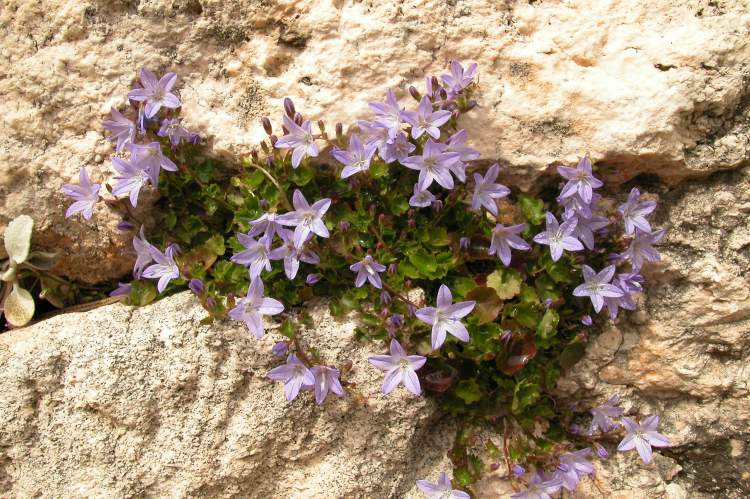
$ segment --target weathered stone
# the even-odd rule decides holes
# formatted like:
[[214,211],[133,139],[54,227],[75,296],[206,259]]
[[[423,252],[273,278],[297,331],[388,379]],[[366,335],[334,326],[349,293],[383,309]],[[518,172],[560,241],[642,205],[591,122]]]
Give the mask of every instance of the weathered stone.
[[140,66],[177,71],[187,125],[214,138],[217,148],[245,155],[264,135],[258,119],[266,114],[279,118],[282,97],[291,95],[305,116],[349,123],[368,115],[367,102],[381,99],[386,87],[394,87],[405,105],[414,106],[405,89],[410,84],[421,86],[426,74],[441,73],[452,57],[480,63],[479,109],[465,122],[474,144],[488,161],[498,160],[510,166],[519,183],[529,186],[539,172],[560,161],[571,162],[585,152],[612,169],[611,179],[623,180],[642,172],[654,173],[670,181],[743,165],[748,159],[750,16],[743,0],[674,2],[667,0],[634,3],[593,0],[573,3],[481,0],[384,2],[143,0],[139,1],[31,2],[8,0],[0,16],[3,33],[0,90],[4,133],[0,139],[0,224],[23,212],[35,216],[40,244],[64,250],[59,270],[65,275],[88,282],[102,281],[127,273],[130,262],[118,256],[128,239],[114,229],[118,217],[102,204],[91,223],[62,219],[66,202],[58,188],[75,177],[80,166],[86,166],[97,182],[111,176],[110,149],[100,125],[111,106],[122,106]]

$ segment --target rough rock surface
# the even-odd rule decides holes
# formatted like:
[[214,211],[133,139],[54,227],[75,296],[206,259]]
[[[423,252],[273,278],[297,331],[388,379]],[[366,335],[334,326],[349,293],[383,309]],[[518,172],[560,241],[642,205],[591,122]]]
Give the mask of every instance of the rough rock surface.
[[114,304],[82,315],[66,314],[0,337],[0,497],[288,497],[292,498],[355,497],[403,497],[421,476],[443,459],[453,437],[451,422],[440,419],[434,403],[400,389],[387,398],[378,393],[383,376],[366,362],[370,347],[354,339],[354,324],[333,321],[322,306],[311,311],[318,327],[305,334],[330,361],[353,360],[354,370],[348,378],[367,401],[366,406],[352,397],[327,401],[324,408],[316,406],[310,392],[287,404],[280,384],[265,379],[266,371],[280,362],[269,355],[272,344],[282,337],[272,333],[257,342],[240,323],[199,325],[205,313],[190,293],[183,293],[138,310]]
[[66,275],[92,283],[127,273],[129,263],[116,257],[127,241],[113,229],[118,217],[102,204],[92,223],[62,219],[64,200],[58,189],[86,165],[96,181],[111,176],[110,149],[99,125],[111,106],[121,106],[140,66],[177,71],[188,125],[215,138],[216,147],[244,154],[264,135],[257,120],[264,115],[279,116],[281,97],[294,96],[299,109],[310,117],[350,123],[367,115],[367,102],[381,98],[386,87],[394,87],[405,104],[413,105],[405,90],[410,83],[421,85],[425,74],[443,71],[449,58],[476,61],[480,66],[479,109],[466,125],[485,158],[510,164],[528,185],[538,172],[559,161],[572,161],[585,152],[613,169],[613,178],[625,179],[645,170],[671,181],[742,165],[748,161],[750,82],[750,17],[744,0],[664,0],[645,2],[587,0],[579,2],[450,0],[389,2],[336,0],[231,0],[39,1],[7,0],[0,9],[3,42],[0,51],[0,114],[4,131],[0,140],[0,226],[19,213],[31,214],[37,222],[39,242],[65,250],[59,269]]

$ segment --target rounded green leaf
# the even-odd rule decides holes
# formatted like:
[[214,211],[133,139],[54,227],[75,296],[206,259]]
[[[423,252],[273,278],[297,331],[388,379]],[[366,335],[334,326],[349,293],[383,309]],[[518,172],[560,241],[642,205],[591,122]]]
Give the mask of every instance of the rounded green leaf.
[[6,298],[4,304],[4,310],[5,316],[8,322],[15,327],[19,327],[28,323],[33,316],[35,308],[34,300],[30,293],[16,284],[13,288],[13,290]]
[[18,264],[23,263],[29,255],[31,237],[33,226],[33,219],[27,215],[20,215],[9,223],[5,231],[4,240],[6,252],[10,258]]

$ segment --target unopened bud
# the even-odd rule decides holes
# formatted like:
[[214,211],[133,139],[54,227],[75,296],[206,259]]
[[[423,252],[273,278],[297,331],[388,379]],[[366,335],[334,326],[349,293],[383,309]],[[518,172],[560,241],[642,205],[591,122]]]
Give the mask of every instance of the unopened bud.
[[390,275],[396,274],[398,268],[396,263],[392,263],[388,265],[387,271]]
[[452,119],[456,120],[459,118],[460,114],[460,113],[457,109],[452,111],[451,116]]
[[347,221],[343,220],[339,222],[339,230],[344,233],[348,232],[348,231],[350,228],[350,223]]
[[203,292],[205,288],[204,287],[204,283],[199,279],[194,278],[190,280],[188,286],[191,291],[195,294],[200,296]]
[[270,121],[268,117],[263,117],[261,120],[262,125],[265,131],[269,136],[273,133],[272,130],[272,126]]
[[271,144],[271,145],[275,147],[277,140],[278,142],[278,138],[277,136],[272,134],[269,139]]
[[441,100],[446,101],[448,100],[448,95],[446,90],[444,89],[446,88],[440,88],[439,95]]
[[260,208],[265,211],[270,207],[270,205],[269,201],[265,199],[261,199],[259,203]]
[[123,220],[117,224],[117,229],[121,231],[126,232],[131,230],[134,229],[134,225],[131,223],[127,221]]
[[385,290],[381,292],[380,296],[380,300],[382,305],[386,306],[390,304],[392,300],[390,293],[389,292]]
[[253,149],[251,152],[251,157],[253,161],[257,162],[259,159],[258,153],[256,149]]
[[601,459],[608,459],[609,455],[608,451],[604,447],[597,443],[594,444],[594,445],[596,453]]
[[434,200],[431,206],[434,211],[439,212],[443,209],[443,202],[440,200]]
[[[206,307],[210,310],[215,308],[216,307],[216,303],[213,297],[208,297],[206,300]],[[233,307],[233,303],[232,304],[232,309]],[[229,300],[228,298],[228,302],[229,304]],[[232,298],[232,303],[233,301],[233,299]]]
[[304,120],[301,114],[299,113],[295,113],[294,117],[294,121],[297,125],[301,126],[302,125]]
[[409,88],[409,92],[412,97],[413,98],[417,101],[421,101],[421,96],[418,90],[414,86],[410,86]]
[[314,274],[308,274],[305,280],[306,284],[310,286],[312,286],[319,282],[321,278],[321,275],[316,273],[312,273]]
[[290,98],[286,97],[283,102],[284,109],[287,116],[291,118],[295,117],[295,107],[293,102]]
[[378,216],[378,222],[381,224],[385,223],[386,217],[384,213],[380,213]]
[[353,365],[353,364],[352,360],[348,359],[342,363],[341,368],[342,371],[348,371],[352,369]]
[[431,89],[433,93],[437,92],[440,87],[440,84],[438,79],[436,76],[432,76],[430,80],[431,84]]
[[413,219],[409,219],[407,222],[407,226],[411,229],[415,228],[416,226],[416,221]]
[[459,245],[462,250],[468,250],[470,246],[471,242],[471,239],[467,237],[461,237],[459,241]]
[[412,287],[412,282],[410,279],[406,279],[404,282],[404,287],[407,289],[411,289]]
[[470,100],[469,101],[466,107],[465,111],[469,111],[473,109],[473,108],[477,106],[477,104],[476,100],[472,100],[474,99]]
[[340,123],[336,123],[335,127],[335,131],[337,140],[341,141],[343,138],[343,127],[342,123],[338,122]]
[[325,134],[325,124],[323,120],[321,119],[322,120],[318,120],[318,126],[322,134]]

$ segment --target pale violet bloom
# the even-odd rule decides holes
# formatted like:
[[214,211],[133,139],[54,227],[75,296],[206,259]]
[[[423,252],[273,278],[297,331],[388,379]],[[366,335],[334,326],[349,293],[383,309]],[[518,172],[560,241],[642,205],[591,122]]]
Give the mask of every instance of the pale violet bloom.
[[577,191],[574,195],[564,198],[559,197],[555,200],[564,208],[564,218],[567,218],[574,214],[589,218],[593,216],[593,210],[596,205],[601,199],[601,195],[595,192],[593,193],[591,202],[587,203],[583,201]]
[[421,395],[421,389],[420,383],[415,371],[420,369],[426,363],[426,357],[417,355],[407,355],[405,351],[395,338],[390,341],[390,355],[373,355],[368,358],[369,362],[379,369],[385,372],[385,376],[382,391],[386,395],[393,391],[399,384],[403,383],[406,389],[416,395]]
[[248,234],[251,237],[255,237],[262,234],[270,240],[272,240],[275,234],[281,229],[281,225],[277,220],[279,216],[276,212],[267,212],[260,217],[249,222],[252,227]]
[[381,264],[373,259],[371,255],[366,255],[364,259],[361,261],[351,265],[350,270],[357,273],[355,284],[356,287],[362,287],[366,281],[369,281],[371,285],[378,289],[382,289],[382,281],[379,273],[386,271],[386,266]]
[[310,205],[300,190],[296,189],[293,195],[293,203],[295,210],[279,216],[276,220],[282,225],[295,227],[294,235],[296,244],[301,245],[307,238],[308,234],[313,233],[324,238],[329,238],[329,232],[323,221],[323,217],[329,208],[331,203],[329,198],[321,199]]
[[300,126],[285,114],[283,120],[284,126],[288,132],[277,140],[275,146],[277,148],[292,148],[292,164],[293,168],[297,168],[305,156],[317,157],[319,153],[319,149],[315,142],[312,132],[310,121],[304,121]]
[[537,471],[533,476],[526,490],[511,495],[511,499],[551,499],[551,495],[559,491],[562,486],[562,479],[556,476],[545,480]]
[[152,142],[148,144],[130,144],[130,150],[132,154],[131,160],[134,165],[147,171],[153,185],[157,187],[161,168],[168,171],[178,171],[177,165],[162,153],[160,142]]
[[653,245],[658,244],[667,232],[663,229],[649,233],[643,232],[636,228],[634,236],[628,248],[620,256],[630,261],[634,271],[639,271],[645,262],[655,262],[660,260],[660,255]]
[[69,218],[77,213],[81,212],[85,220],[90,220],[92,216],[94,207],[99,198],[100,184],[92,183],[85,168],[81,168],[79,175],[79,185],[69,184],[62,185],[62,192],[66,195],[74,199],[74,201],[68,208],[65,214],[65,218]]
[[320,405],[324,402],[330,391],[338,396],[345,396],[344,388],[341,386],[339,378],[340,374],[339,370],[334,367],[320,365],[312,367],[311,371],[314,377],[314,391],[316,403]]
[[402,114],[403,120],[411,125],[411,135],[414,140],[426,133],[435,140],[439,139],[440,135],[439,127],[446,123],[451,118],[451,112],[447,110],[443,110],[433,111],[432,103],[427,96],[423,96],[418,106],[417,111],[404,111]]
[[403,108],[400,107],[393,91],[388,88],[386,95],[385,103],[377,102],[370,103],[369,105],[372,110],[377,116],[376,121],[388,127],[390,139],[395,139],[401,128]]
[[609,225],[609,219],[605,217],[593,216],[589,218],[577,213],[567,212],[562,215],[564,220],[576,219],[576,225],[573,234],[576,237],[590,250],[594,250],[595,244],[594,233],[599,230]]
[[238,233],[237,238],[246,249],[232,256],[230,260],[249,268],[249,275],[251,280],[255,279],[261,274],[263,270],[271,271],[272,267],[269,256],[271,240],[265,236],[257,240],[246,234]]
[[408,136],[404,132],[400,132],[392,142],[386,144],[385,149],[381,154],[382,159],[387,163],[398,161],[400,162],[405,159],[416,149],[416,145],[410,142]]
[[651,462],[652,458],[652,447],[668,447],[670,444],[668,438],[656,431],[659,423],[659,417],[655,415],[646,418],[644,422],[639,424],[627,417],[622,417],[622,424],[627,434],[618,446],[618,451],[628,451],[635,448],[643,461],[647,464]]
[[163,107],[175,109],[181,106],[180,100],[171,91],[177,79],[177,75],[171,72],[167,73],[158,80],[152,72],[143,67],[140,73],[140,80],[142,87],[131,90],[128,94],[129,99],[140,102],[146,101],[145,110],[145,118],[151,118]]
[[615,265],[608,266],[598,273],[589,266],[584,264],[582,268],[584,283],[576,287],[573,292],[573,295],[579,297],[589,297],[596,312],[599,313],[604,305],[605,298],[618,298],[623,296],[622,290],[614,285],[610,284],[615,272]]
[[616,428],[617,424],[613,422],[612,418],[618,418],[623,414],[624,410],[618,406],[619,402],[619,395],[616,394],[611,397],[605,403],[591,409],[592,419],[588,432],[589,435],[593,435],[598,430],[604,433],[608,432]]
[[422,155],[410,157],[401,161],[402,164],[408,168],[419,171],[418,185],[420,190],[425,190],[429,188],[433,180],[446,189],[451,189],[455,186],[450,171],[450,167],[459,157],[459,153],[444,152],[446,145],[428,140],[424,146]]
[[458,490],[452,489],[452,484],[446,473],[441,473],[437,483],[433,483],[426,480],[417,480],[416,483],[417,487],[423,492],[428,499],[469,499],[470,497],[468,493]]
[[612,284],[618,287],[623,293],[622,297],[605,299],[605,304],[612,319],[616,319],[618,315],[618,308],[634,311],[637,307],[633,297],[633,293],[638,293],[642,291],[642,285],[644,281],[643,277],[637,273],[631,272],[617,274],[613,279]]
[[464,301],[453,304],[451,291],[447,286],[441,285],[438,291],[437,300],[437,307],[425,307],[417,310],[415,314],[418,319],[432,326],[431,343],[433,349],[438,349],[444,342],[446,338],[446,333],[449,333],[461,341],[468,342],[470,338],[466,327],[461,323],[460,319],[471,313],[475,306],[476,301]]
[[430,191],[426,190],[419,190],[419,185],[418,183],[414,185],[413,194],[409,200],[409,205],[415,207],[427,207],[431,205],[436,198]]
[[250,284],[246,296],[240,299],[232,310],[229,311],[229,317],[238,321],[244,322],[253,336],[257,339],[263,338],[265,332],[263,321],[263,316],[268,315],[275,315],[281,313],[284,309],[283,304],[277,300],[269,297],[264,296],[264,286],[261,278],[254,278]]
[[371,122],[359,119],[358,124],[359,129],[363,133],[365,138],[364,142],[366,146],[375,146],[377,149],[381,158],[387,162],[391,162],[395,159],[390,156],[389,148],[393,141],[390,135],[390,129],[385,125],[376,121]]
[[368,170],[373,156],[376,150],[377,146],[374,144],[363,145],[357,134],[352,134],[350,137],[348,150],[333,149],[332,154],[335,159],[345,165],[341,173],[341,178],[345,179],[357,173]]
[[450,137],[447,142],[445,152],[454,152],[459,154],[459,159],[449,168],[459,181],[465,182],[466,178],[465,172],[466,162],[478,159],[480,155],[479,151],[464,145],[468,137],[466,130],[461,129]]
[[459,61],[452,60],[450,64],[450,74],[443,74],[441,78],[448,88],[451,95],[455,95],[459,93],[471,83],[477,72],[478,66],[476,63],[471,63],[465,71]]
[[177,117],[172,119],[166,119],[162,120],[161,126],[157,133],[158,136],[163,137],[168,137],[172,146],[178,146],[183,139],[186,141],[190,141],[192,134],[181,124],[181,120]]
[[593,176],[591,162],[587,155],[580,160],[576,168],[572,168],[564,166],[558,166],[557,169],[559,174],[568,180],[560,194],[560,198],[567,198],[578,192],[584,203],[591,203],[593,194],[593,189],[601,187],[604,184],[598,179]]
[[510,189],[503,185],[495,182],[499,174],[500,168],[497,163],[489,168],[484,177],[478,173],[473,174],[475,185],[472,201],[472,209],[477,210],[482,206],[484,207],[494,215],[497,216],[498,212],[495,200],[506,196],[510,193]]
[[594,468],[591,462],[587,459],[591,452],[591,448],[585,448],[580,450],[566,453],[560,456],[558,468],[555,474],[561,479],[563,487],[567,490],[573,492],[576,488],[581,478],[594,473]]
[[122,152],[129,144],[134,143],[136,131],[136,124],[124,116],[116,109],[111,107],[111,120],[105,120],[102,124],[103,128],[111,133],[109,140],[116,143],[116,152]]
[[113,178],[116,182],[112,190],[113,196],[117,197],[123,195],[128,195],[132,206],[137,207],[139,193],[143,186],[152,182],[148,172],[139,166],[119,157],[113,157],[112,160],[114,168],[120,174]]
[[287,401],[291,401],[296,398],[300,390],[304,386],[313,386],[315,382],[314,374],[292,353],[287,359],[286,364],[272,369],[267,373],[267,377],[276,381],[280,381],[285,383],[285,394]]
[[133,274],[136,279],[140,279],[144,269],[153,261],[152,252],[152,246],[146,239],[144,233],[144,227],[141,226],[139,234],[133,238],[132,244],[136,254],[136,260],[134,266]]
[[562,255],[564,250],[571,251],[579,251],[584,249],[582,244],[573,234],[575,230],[577,222],[575,218],[564,221],[560,226],[553,213],[547,212],[545,216],[546,222],[546,230],[538,234],[533,238],[535,242],[549,246],[551,255],[553,261],[559,260]]
[[150,245],[151,258],[156,262],[149,266],[143,271],[142,276],[149,279],[158,279],[157,288],[158,292],[162,293],[170,281],[180,277],[180,271],[174,259],[174,253],[179,248],[173,244],[167,247],[165,253]]
[[[293,280],[296,276],[300,265],[300,261],[314,265],[320,262],[319,256],[310,250],[306,250],[304,246],[306,242],[300,245],[295,242],[293,231],[282,228],[277,231],[283,242],[283,245],[270,251],[268,257],[272,260],[279,260],[283,258],[285,274],[289,280]],[[308,234],[307,241],[311,238],[313,234]]]
[[512,257],[511,252],[511,248],[522,251],[530,250],[529,244],[518,235],[526,229],[526,224],[521,224],[509,226],[505,226],[498,223],[492,231],[490,247],[488,251],[488,255],[496,255],[506,267],[510,265]]
[[633,234],[637,228],[646,233],[651,233],[651,226],[646,217],[656,209],[657,205],[655,201],[640,201],[640,192],[637,188],[633,188],[630,193],[626,202],[618,207],[618,212],[622,215],[625,228],[627,234]]

